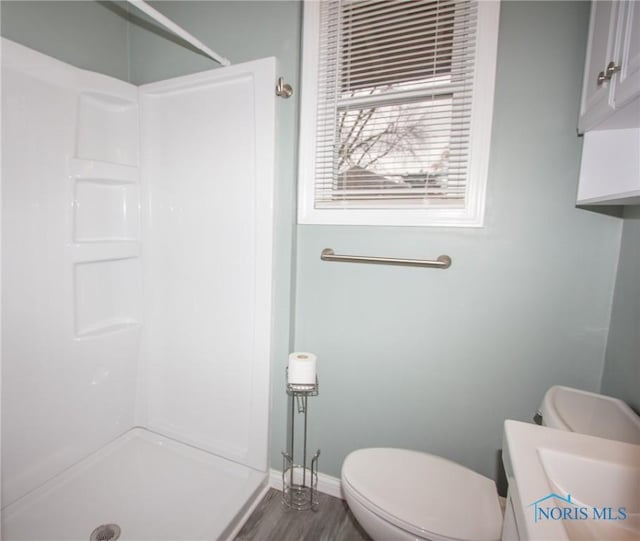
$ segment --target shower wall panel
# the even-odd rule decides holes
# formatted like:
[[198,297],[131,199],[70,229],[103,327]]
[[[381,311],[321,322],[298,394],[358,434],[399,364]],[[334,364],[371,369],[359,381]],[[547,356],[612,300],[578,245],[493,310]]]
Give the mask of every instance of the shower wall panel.
[[2,503],[5,507],[137,424],[262,471],[268,469],[268,448],[271,339],[275,101],[275,59],[266,59],[139,87],[73,67],[4,39],[2,43],[2,298]]
[[140,395],[140,423],[189,443],[260,470],[267,470],[271,315],[273,191],[274,180],[275,58],[257,61],[140,87],[142,156],[141,165],[145,205],[143,259],[145,274],[144,388]]
[[2,249],[3,253],[2,436],[3,506],[11,502],[132,427],[140,332],[140,252],[139,241],[137,87],[94,73],[83,71],[11,42],[2,39]]

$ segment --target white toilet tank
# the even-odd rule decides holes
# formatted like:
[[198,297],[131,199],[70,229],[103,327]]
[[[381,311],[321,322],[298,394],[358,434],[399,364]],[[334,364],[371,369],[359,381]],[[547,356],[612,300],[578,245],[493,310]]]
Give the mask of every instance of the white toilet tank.
[[616,398],[563,386],[553,386],[546,393],[543,399],[538,413],[541,417],[542,425],[554,428],[640,445],[640,417],[624,402]]

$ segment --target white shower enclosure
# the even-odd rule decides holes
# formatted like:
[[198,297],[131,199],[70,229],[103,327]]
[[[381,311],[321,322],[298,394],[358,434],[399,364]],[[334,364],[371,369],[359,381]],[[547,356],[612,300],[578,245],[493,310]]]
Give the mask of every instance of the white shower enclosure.
[[140,86],[76,68],[3,38],[2,49],[2,540],[88,541],[95,527],[117,523],[122,541],[227,539],[267,484],[271,332],[275,102],[275,59],[269,58]]

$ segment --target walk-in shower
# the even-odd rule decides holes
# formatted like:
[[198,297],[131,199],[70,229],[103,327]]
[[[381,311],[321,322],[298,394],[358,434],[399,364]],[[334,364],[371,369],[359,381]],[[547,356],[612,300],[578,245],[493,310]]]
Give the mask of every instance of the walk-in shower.
[[230,537],[241,518],[267,484],[271,334],[275,99],[275,59],[264,59],[137,87],[106,76],[81,70],[12,42],[2,40],[2,498],[2,540],[78,541],[91,539],[154,540],[209,540]]

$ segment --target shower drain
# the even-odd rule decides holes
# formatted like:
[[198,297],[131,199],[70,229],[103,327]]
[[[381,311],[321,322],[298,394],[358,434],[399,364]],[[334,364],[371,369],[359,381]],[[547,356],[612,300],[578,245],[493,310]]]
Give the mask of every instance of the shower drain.
[[115,524],[106,524],[98,526],[92,533],[90,537],[90,541],[113,541],[117,540],[120,536],[121,530],[119,526]]

